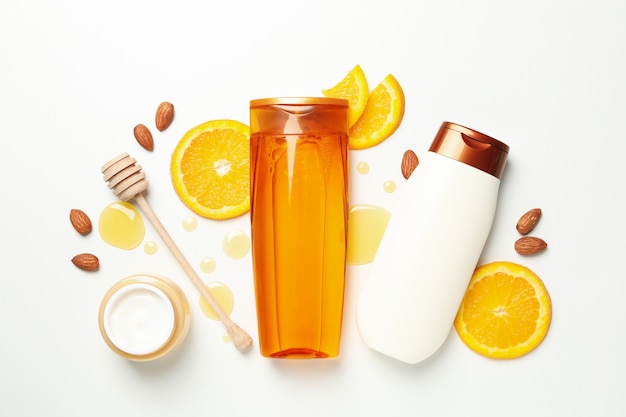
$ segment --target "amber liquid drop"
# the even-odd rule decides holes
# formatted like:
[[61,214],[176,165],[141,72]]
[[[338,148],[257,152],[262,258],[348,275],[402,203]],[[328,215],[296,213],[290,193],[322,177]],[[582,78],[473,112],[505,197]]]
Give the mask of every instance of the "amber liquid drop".
[[[227,316],[231,314],[234,306],[234,296],[229,287],[218,281],[207,284],[207,288],[213,297],[218,303]],[[217,314],[213,309],[206,301],[203,297],[199,297],[199,304],[202,311],[207,317],[213,320],[220,320]]]
[[251,244],[250,239],[244,232],[238,231],[231,231],[225,235],[222,242],[222,246],[225,254],[232,259],[240,259],[244,257],[249,253]]
[[145,226],[141,215],[137,209],[131,204],[127,202],[119,201],[110,204],[105,207],[100,214],[98,226],[100,236],[104,241],[113,246],[123,249],[130,250],[135,248],[143,241],[145,234]]
[[353,265],[367,264],[373,261],[385,231],[390,218],[390,213],[382,207],[364,204],[350,207],[348,226],[348,242],[347,263]]

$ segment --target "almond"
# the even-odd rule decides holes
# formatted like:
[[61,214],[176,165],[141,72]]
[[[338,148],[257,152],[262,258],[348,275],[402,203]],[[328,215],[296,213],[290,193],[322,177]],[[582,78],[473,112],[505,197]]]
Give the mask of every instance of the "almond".
[[539,238],[535,237],[522,237],[516,241],[514,246],[516,251],[521,255],[533,255],[543,251],[547,248],[547,243],[543,240]]
[[541,208],[535,208],[530,210],[521,216],[517,223],[516,228],[520,234],[525,235],[532,231],[537,224],[541,217],[542,213]]
[[135,126],[133,132],[135,137],[138,143],[144,148],[149,151],[153,151],[154,147],[153,137],[150,131],[144,124],[139,124]]
[[80,269],[88,271],[95,271],[99,269],[99,259],[95,255],[88,253],[84,253],[74,256],[71,261],[74,265]]
[[156,112],[155,119],[155,123],[158,130],[161,131],[165,130],[172,123],[174,115],[174,107],[171,103],[167,102],[162,102],[158,107]]
[[402,158],[401,167],[402,174],[406,180],[408,179],[419,163],[419,159],[413,150],[406,150]]
[[83,235],[90,233],[92,229],[92,224],[90,219],[86,213],[81,210],[77,209],[71,209],[70,211],[69,218],[72,225],[77,232]]

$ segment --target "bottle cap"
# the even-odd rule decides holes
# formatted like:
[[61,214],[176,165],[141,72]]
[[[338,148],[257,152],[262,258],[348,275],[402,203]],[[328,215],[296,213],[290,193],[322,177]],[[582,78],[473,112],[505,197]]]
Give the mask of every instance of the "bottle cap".
[[349,101],[344,99],[323,97],[276,97],[250,100],[250,135],[261,134],[268,135],[346,134],[348,129],[347,123]]
[[496,177],[500,179],[508,156],[509,146],[491,137],[466,127],[450,122],[443,122],[429,150],[436,153],[452,158],[460,162],[467,164]]

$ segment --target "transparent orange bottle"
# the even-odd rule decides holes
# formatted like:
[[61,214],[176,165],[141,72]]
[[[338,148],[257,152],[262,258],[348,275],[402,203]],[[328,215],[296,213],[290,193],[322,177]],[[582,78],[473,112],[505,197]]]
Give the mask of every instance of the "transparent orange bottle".
[[324,358],[338,356],[340,341],[344,298],[348,203],[348,168],[347,101],[342,99],[322,98],[271,98],[250,101],[251,153],[251,222],[252,252],[260,348],[262,356],[278,358]]

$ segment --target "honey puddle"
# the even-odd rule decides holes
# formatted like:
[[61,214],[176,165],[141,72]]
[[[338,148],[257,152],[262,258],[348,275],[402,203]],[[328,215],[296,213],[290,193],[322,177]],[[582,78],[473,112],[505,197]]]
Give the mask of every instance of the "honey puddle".
[[222,246],[225,254],[229,257],[233,259],[240,259],[246,256],[249,252],[251,247],[251,243],[250,239],[244,232],[238,231],[231,231],[225,235],[222,242]]
[[373,261],[382,238],[390,218],[390,213],[382,207],[364,204],[352,206],[349,211],[348,222],[348,236],[347,263],[353,265],[359,265],[369,263]]
[[216,268],[216,262],[214,258],[210,257],[204,257],[200,262],[200,270],[205,273],[209,273],[213,272]]
[[[218,281],[207,284],[207,288],[211,294],[222,308],[226,315],[230,315],[234,306],[234,297],[232,292],[229,287]],[[199,304],[202,311],[210,320],[220,320],[215,312],[204,299],[201,295],[199,298]]]
[[99,218],[98,227],[100,236],[106,243],[119,248],[129,250],[136,248],[143,240],[145,235],[145,227],[143,219],[138,210],[131,204],[127,202],[119,201],[107,205],[102,211]]

